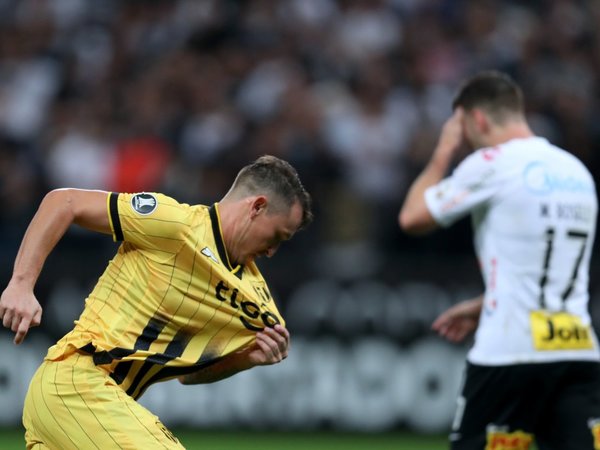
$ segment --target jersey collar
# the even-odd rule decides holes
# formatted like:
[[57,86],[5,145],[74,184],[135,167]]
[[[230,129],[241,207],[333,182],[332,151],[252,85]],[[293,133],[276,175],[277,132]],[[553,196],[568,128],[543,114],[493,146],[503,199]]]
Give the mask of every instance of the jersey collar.
[[243,270],[243,265],[238,264],[236,267],[232,267],[225,245],[223,238],[218,209],[218,203],[215,203],[209,207],[209,214],[211,221],[214,239],[216,244],[217,250],[221,260],[225,265],[228,270],[241,279]]

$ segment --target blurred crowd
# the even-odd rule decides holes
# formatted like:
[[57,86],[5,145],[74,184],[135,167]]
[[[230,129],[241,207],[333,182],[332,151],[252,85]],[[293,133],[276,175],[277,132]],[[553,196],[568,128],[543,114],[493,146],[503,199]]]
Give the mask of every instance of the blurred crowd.
[[[65,186],[120,191],[161,191],[187,203],[208,203],[218,200],[226,191],[239,168],[261,154],[274,154],[294,163],[315,199],[318,219],[296,246],[318,254],[322,269],[347,274],[375,270],[399,252],[419,252],[431,244],[407,238],[397,230],[396,215],[409,184],[429,158],[441,125],[451,112],[451,99],[461,80],[481,69],[498,69],[509,72],[525,89],[529,119],[535,131],[579,156],[598,178],[600,171],[600,101],[598,77],[600,65],[600,2],[561,0],[252,0],[0,0],[0,243],[5,262],[12,259],[25,226],[42,196],[48,189]],[[438,249],[471,253],[468,234],[460,227],[437,240]]]

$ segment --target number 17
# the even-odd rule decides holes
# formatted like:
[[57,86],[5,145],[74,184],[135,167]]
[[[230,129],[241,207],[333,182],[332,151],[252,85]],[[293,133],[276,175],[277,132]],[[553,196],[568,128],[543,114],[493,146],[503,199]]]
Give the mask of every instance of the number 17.
[[[584,231],[571,230],[567,230],[567,237],[571,239],[579,239],[581,242],[580,250],[573,267],[572,274],[566,287],[561,296],[563,304],[571,293],[578,273],[579,267],[583,258],[588,237],[588,233]],[[548,271],[553,248],[555,234],[555,230],[552,226],[546,229],[546,248],[542,275],[540,279],[540,297],[539,301],[542,309],[546,308],[545,301],[545,294],[544,289],[548,279]]]

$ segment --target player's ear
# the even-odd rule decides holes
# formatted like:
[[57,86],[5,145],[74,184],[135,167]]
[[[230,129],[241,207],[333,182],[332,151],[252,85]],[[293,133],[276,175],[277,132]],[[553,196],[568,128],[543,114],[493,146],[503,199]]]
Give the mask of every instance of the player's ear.
[[251,205],[251,218],[253,218],[261,214],[266,210],[268,202],[267,198],[263,195],[259,195],[254,198]]
[[480,109],[476,108],[472,110],[472,116],[475,123],[480,131],[485,132],[489,129],[490,123],[488,117],[484,111]]

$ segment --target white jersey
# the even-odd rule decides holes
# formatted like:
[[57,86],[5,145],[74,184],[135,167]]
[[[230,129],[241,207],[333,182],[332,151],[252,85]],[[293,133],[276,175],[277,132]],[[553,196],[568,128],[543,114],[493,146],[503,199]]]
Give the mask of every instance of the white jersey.
[[491,365],[572,360],[598,360],[600,356],[588,309],[589,265],[595,232],[598,205],[594,181],[589,172],[577,158],[539,137],[512,140],[496,147],[478,150],[465,159],[450,176],[425,192],[426,204],[437,223],[446,227],[470,212],[472,218],[475,248],[481,267],[485,288],[483,308],[473,347],[467,359],[474,364]]

